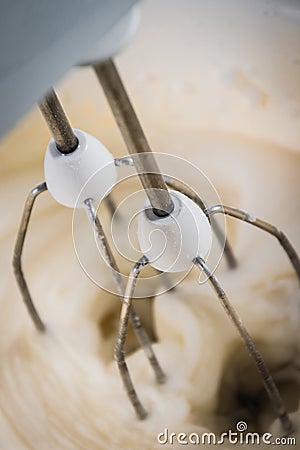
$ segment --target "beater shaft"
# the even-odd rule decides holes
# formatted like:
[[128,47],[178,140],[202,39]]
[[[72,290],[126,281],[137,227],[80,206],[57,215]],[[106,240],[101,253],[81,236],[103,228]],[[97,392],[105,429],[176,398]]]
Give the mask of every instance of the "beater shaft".
[[67,117],[57,96],[54,90],[52,88],[40,102],[39,107],[41,112],[56,143],[57,149],[62,153],[66,154],[71,153],[77,148],[78,144],[78,140],[74,133],[72,128]]
[[134,157],[134,163],[139,176],[152,207],[156,215],[161,216],[165,216],[169,214],[173,211],[173,203],[162,175],[154,156],[125,89],[121,79],[113,61],[109,59],[94,66],[96,74],[103,88],[105,94],[127,146],[128,150],[131,155],[140,154],[145,154],[142,158]]

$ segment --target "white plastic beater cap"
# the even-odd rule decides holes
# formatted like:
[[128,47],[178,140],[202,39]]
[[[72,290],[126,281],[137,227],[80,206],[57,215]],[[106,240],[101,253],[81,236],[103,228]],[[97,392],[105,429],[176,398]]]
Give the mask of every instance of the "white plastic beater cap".
[[98,202],[104,198],[113,187],[116,181],[116,170],[113,157],[103,144],[93,136],[81,130],[74,129],[74,132],[78,139],[79,144],[75,151],[69,154],[63,154],[57,149],[54,139],[50,141],[46,151],[44,163],[45,179],[49,191],[56,201],[68,207],[85,207],[84,202],[87,198],[91,198],[94,202]]
[[199,256],[204,259],[207,257],[212,243],[212,233],[210,224],[206,216],[199,206],[186,196],[178,191],[169,191],[174,204],[174,210],[169,216],[163,217],[158,217],[154,214],[148,201],[146,202],[144,210],[139,214],[138,221],[138,237],[140,248],[144,255],[148,258],[151,265],[158,270],[165,272],[179,272],[189,270],[193,265],[193,261],[195,257]]

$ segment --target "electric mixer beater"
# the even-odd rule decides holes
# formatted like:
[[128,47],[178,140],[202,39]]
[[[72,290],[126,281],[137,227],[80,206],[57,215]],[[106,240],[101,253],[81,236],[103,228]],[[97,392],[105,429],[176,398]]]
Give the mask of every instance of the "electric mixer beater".
[[[118,365],[125,389],[138,417],[142,420],[148,415],[137,395],[126,364],[124,348],[128,324],[130,320],[140,343],[155,373],[158,383],[164,383],[165,375],[155,355],[148,337],[132,304],[136,280],[142,270],[147,264],[151,264],[156,270],[163,272],[182,272],[189,269],[194,264],[204,272],[240,335],[256,366],[285,434],[291,433],[293,428],[278,390],[269,371],[246,328],[229,301],[218,280],[206,264],[206,260],[211,244],[212,234],[210,220],[214,214],[225,214],[247,222],[275,236],[286,252],[300,280],[300,261],[296,252],[284,233],[272,225],[236,208],[219,205],[206,206],[202,201],[195,202],[195,196],[187,188],[184,193],[179,189],[169,191],[150,148],[112,60],[95,65],[96,72],[113,111],[129,151],[134,157],[114,160],[102,144],[90,135],[79,130],[73,131],[54,91],[50,91],[40,103],[40,108],[45,118],[53,137],[46,152],[45,163],[45,172],[46,182],[35,187],[28,196],[14,253],[14,269],[24,301],[37,328],[41,331],[46,331],[45,326],[34,306],[22,271],[21,262],[22,250],[33,205],[37,196],[48,189],[58,202],[73,208],[84,207],[99,240],[107,262],[111,268],[123,304],[114,355]],[[138,234],[142,256],[133,267],[125,291],[122,283],[119,270],[93,203],[100,201],[113,189],[116,178],[116,167],[123,164],[134,165],[148,197],[148,201],[139,217]],[[154,239],[150,248],[152,232],[158,229],[162,231],[166,240],[166,246],[161,254],[161,241]],[[234,255],[227,243],[226,252],[233,268]],[[146,157],[134,158],[141,153]],[[172,186],[172,180],[168,178],[168,184]],[[96,172],[96,179],[92,178]]]
[[[300,264],[298,255],[285,235],[275,227],[236,208],[219,205],[206,206],[205,200],[185,187],[180,186],[161,172],[142,131],[113,62],[109,60],[95,64],[95,69],[124,138],[131,157],[114,159],[100,142],[91,136],[79,130],[72,130],[54,92],[50,91],[40,103],[40,107],[54,138],[49,144],[45,160],[45,175],[46,181],[32,190],[27,200],[14,254],[14,263],[15,273],[25,302],[36,326],[41,331],[47,330],[35,308],[22,272],[21,261],[22,250],[33,205],[38,195],[48,189],[58,202],[73,208],[82,207],[86,209],[89,218],[98,238],[107,262],[111,268],[123,304],[115,351],[115,355],[126,390],[139,418],[145,418],[147,413],[136,393],[125,362],[124,347],[129,319],[160,383],[165,381],[165,376],[154,353],[149,340],[132,305],[136,279],[145,265],[149,264],[161,272],[179,272],[188,270],[191,266],[196,265],[204,272],[241,336],[261,375],[263,382],[277,415],[280,419],[285,434],[290,433],[293,428],[279,393],[271,376],[245,327],[229,302],[225,293],[215,276],[206,264],[206,260],[211,244],[214,214],[225,214],[247,222],[275,236],[287,254],[300,279]],[[120,279],[120,272],[108,243],[94,205],[108,195],[113,189],[116,179],[116,170],[123,165],[134,165],[140,178],[148,200],[139,217],[138,236],[142,255],[131,271],[126,289]],[[162,256],[159,239],[149,250],[150,235],[156,230],[162,230],[166,240],[166,246]],[[232,268],[237,262],[227,241],[224,253]],[[94,172],[99,172],[99,178],[93,178]]]

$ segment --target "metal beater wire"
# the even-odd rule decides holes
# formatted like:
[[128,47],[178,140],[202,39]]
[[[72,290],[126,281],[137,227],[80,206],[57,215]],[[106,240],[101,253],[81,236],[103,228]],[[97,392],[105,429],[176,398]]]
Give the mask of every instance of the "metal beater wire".
[[[120,298],[124,303],[124,292],[122,278],[117,263],[111,250],[106,237],[102,226],[95,210],[92,199],[85,200],[87,214],[92,227],[95,230],[97,238],[105,255],[105,259],[112,271],[115,281],[117,285]],[[133,306],[130,307],[130,320],[138,341],[146,356],[155,374],[156,379],[158,383],[163,383],[165,379],[165,376],[154,353],[150,339],[142,325],[140,319]]]
[[42,332],[44,332],[46,328],[37,311],[32,300],[22,269],[22,256],[24,244],[32,211],[35,201],[39,195],[47,190],[47,184],[44,182],[35,187],[30,191],[26,200],[20,225],[17,236],[17,238],[14,249],[13,260],[13,266],[15,275],[21,294],[30,316],[37,329]]
[[206,211],[209,216],[220,213],[226,215],[233,217],[248,223],[254,226],[263,230],[277,238],[281,246],[282,246],[290,260],[291,263],[294,268],[300,282],[300,260],[298,255],[296,251],[291,243],[287,237],[283,232],[273,225],[267,222],[257,218],[253,216],[247,212],[243,210],[233,207],[221,205],[215,205],[210,207]]
[[[114,349],[114,357],[117,362],[122,380],[129,399],[133,406],[139,419],[144,420],[148,414],[140,401],[132,381],[125,358],[125,351],[124,349],[126,338],[129,319],[132,309],[132,297],[133,297],[137,279],[141,271],[148,263],[148,259],[143,255],[136,263],[133,267],[130,273],[123,299],[122,307],[119,324],[117,340]],[[152,361],[152,367],[155,367],[155,371],[157,379],[160,383],[164,383],[166,379],[165,375],[161,369],[151,347],[147,358]]]
[[208,277],[211,284],[222,304],[227,314],[230,318],[237,329],[250,355],[254,361],[257,369],[261,376],[266,391],[272,403],[274,409],[282,425],[284,431],[287,435],[292,432],[294,428],[285,407],[281,396],[273,379],[271,374],[266,366],[262,356],[256,347],[252,339],[242,321],[228,299],[228,297],[216,278],[206,265],[202,258],[198,257],[194,261],[195,265],[199,267]]

